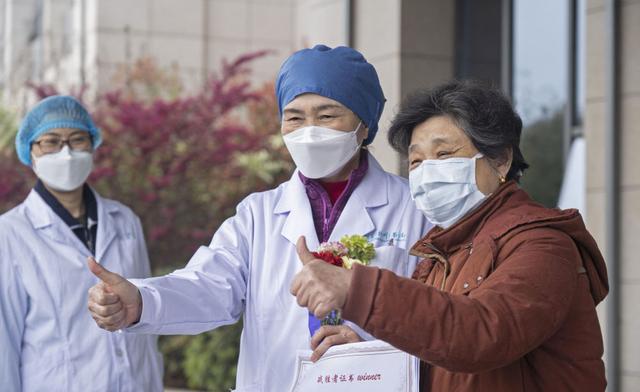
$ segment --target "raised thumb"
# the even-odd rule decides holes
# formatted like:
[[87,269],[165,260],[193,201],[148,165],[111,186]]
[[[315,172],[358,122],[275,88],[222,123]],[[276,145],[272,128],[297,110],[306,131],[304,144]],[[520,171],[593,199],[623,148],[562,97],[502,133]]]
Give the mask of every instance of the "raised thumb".
[[296,247],[297,253],[303,265],[305,265],[316,258],[309,250],[307,246],[305,237],[304,236],[300,236],[297,242]]
[[108,270],[98,263],[96,261],[93,257],[88,257],[88,266],[91,272],[103,282],[107,284],[112,286],[121,282],[125,279],[121,276]]

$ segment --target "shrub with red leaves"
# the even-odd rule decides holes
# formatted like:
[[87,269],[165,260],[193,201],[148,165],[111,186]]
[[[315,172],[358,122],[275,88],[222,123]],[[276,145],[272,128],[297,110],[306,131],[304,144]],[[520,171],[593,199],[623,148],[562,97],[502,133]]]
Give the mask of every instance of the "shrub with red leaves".
[[9,151],[0,151],[0,214],[12,208],[25,199],[31,187],[31,170],[19,163],[17,156],[14,150]]

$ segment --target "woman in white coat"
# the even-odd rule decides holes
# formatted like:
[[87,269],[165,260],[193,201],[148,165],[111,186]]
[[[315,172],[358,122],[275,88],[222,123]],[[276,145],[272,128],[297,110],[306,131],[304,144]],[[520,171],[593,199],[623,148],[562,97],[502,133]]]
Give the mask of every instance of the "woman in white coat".
[[102,198],[85,183],[92,169],[94,149],[100,144],[100,133],[87,112],[77,100],[68,96],[54,96],[42,100],[24,118],[16,138],[17,152],[21,162],[32,167],[38,178],[37,183],[24,202],[0,217],[0,390],[8,391],[162,391],[162,361],[156,347],[156,337],[149,335],[111,334],[97,327],[86,310],[87,290],[98,281],[86,266],[86,258],[92,254],[107,267],[127,277],[142,278],[150,276],[150,266],[139,218],[127,207],[117,202]]
[[[330,345],[368,339],[368,335],[351,324],[314,329],[312,316],[297,304],[289,289],[291,281],[301,265],[296,252],[296,240],[304,234],[310,248],[315,250],[322,241],[338,241],[342,236],[357,234],[367,236],[377,249],[373,265],[391,269],[404,276],[412,273],[416,260],[408,256],[407,247],[427,232],[430,226],[412,202],[406,180],[385,172],[364,147],[373,141],[385,100],[374,68],[354,49],[343,47],[333,49],[319,45],[294,53],[282,66],[276,83],[284,140],[298,168],[290,180],[269,191],[251,194],[238,205],[236,215],[225,221],[215,234],[209,246],[200,248],[185,267],[166,276],[130,282],[90,261],[91,268],[103,281],[90,290],[89,306],[99,325],[109,331],[127,327],[127,332],[167,334],[196,334],[238,321],[241,316],[244,321],[236,383],[237,391],[286,391],[294,380],[296,351],[312,346],[318,355]],[[103,296],[110,291],[116,292],[122,305],[114,312]]]

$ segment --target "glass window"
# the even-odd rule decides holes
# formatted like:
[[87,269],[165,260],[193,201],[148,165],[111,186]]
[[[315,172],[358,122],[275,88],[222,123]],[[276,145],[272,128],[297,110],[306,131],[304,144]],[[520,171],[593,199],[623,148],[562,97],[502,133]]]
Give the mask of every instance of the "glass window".
[[516,108],[522,118],[524,126],[521,145],[524,156],[531,166],[526,172],[522,180],[523,187],[538,201],[548,206],[555,206],[562,181],[565,110],[567,101],[570,37],[569,0],[513,0],[513,97]]
[[515,0],[513,11],[514,18],[513,29],[514,33],[513,42],[513,86],[515,104],[526,126],[552,115],[556,112],[563,110],[566,100],[567,73],[569,60],[568,51],[569,47],[568,36],[568,0]]
[[476,79],[495,84],[500,86],[502,57],[503,0],[486,0],[482,1],[472,0],[457,0],[456,7],[456,27],[455,48],[456,52],[455,71],[456,78],[465,79]]

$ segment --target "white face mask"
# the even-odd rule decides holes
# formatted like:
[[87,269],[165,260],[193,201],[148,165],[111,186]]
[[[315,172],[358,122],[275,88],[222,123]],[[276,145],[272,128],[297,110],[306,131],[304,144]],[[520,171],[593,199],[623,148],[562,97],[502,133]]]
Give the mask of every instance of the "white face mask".
[[47,185],[53,189],[59,191],[71,191],[76,189],[83,185],[91,172],[93,167],[93,156],[91,152],[83,151],[76,151],[70,150],[66,144],[59,153],[47,154],[37,157],[33,157],[34,164],[33,169],[37,176]]
[[283,136],[285,144],[299,170],[308,178],[316,179],[329,177],[339,172],[353,157],[360,148],[360,144],[357,140],[357,132],[361,124],[360,122],[355,130],[350,132],[339,131],[328,128],[313,126],[303,127]]
[[434,224],[446,229],[458,221],[482,202],[487,196],[478,190],[476,179],[476,160],[482,157],[480,153],[471,158],[452,158],[441,160],[425,160],[417,167],[409,172],[410,191],[418,209]]

